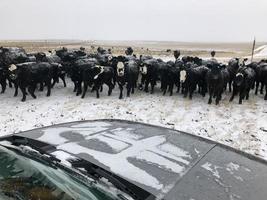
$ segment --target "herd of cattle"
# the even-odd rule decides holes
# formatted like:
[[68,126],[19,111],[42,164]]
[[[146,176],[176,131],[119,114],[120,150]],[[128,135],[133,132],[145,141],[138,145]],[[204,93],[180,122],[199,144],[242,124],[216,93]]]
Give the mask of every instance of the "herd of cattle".
[[74,92],[84,98],[89,86],[92,92],[95,91],[98,99],[104,83],[108,86],[108,95],[111,95],[113,89],[118,84],[120,91],[119,99],[123,98],[123,88],[126,87],[128,97],[137,88],[149,92],[153,93],[155,85],[160,82],[160,87],[164,96],[168,91],[172,96],[174,87],[186,97],[192,98],[194,92],[197,91],[202,95],[209,94],[209,99],[208,103],[211,104],[214,97],[217,105],[222,97],[222,93],[227,90],[227,85],[230,92],[232,91],[231,102],[239,93],[239,103],[242,104],[242,100],[249,97],[250,90],[255,89],[256,96],[260,85],[260,93],[263,94],[264,87],[266,91],[264,99],[267,100],[267,60],[263,60],[246,64],[246,60],[235,58],[230,60],[227,65],[220,63],[214,58],[215,52],[211,52],[212,58],[209,60],[203,60],[197,57],[184,56],[180,59],[180,51],[174,51],[175,62],[171,61],[165,62],[163,60],[154,58],[151,56],[141,56],[137,58],[131,47],[127,48],[124,55],[116,56],[112,55],[111,51],[98,47],[97,53],[91,54],[86,53],[84,47],[79,50],[69,50],[64,47],[48,55],[44,53],[27,54],[23,48],[8,48],[0,47],[0,83],[2,87],[1,93],[5,92],[8,83],[10,87],[14,86],[15,90],[14,96],[18,96],[18,88],[20,88],[23,96],[21,101],[25,101],[28,93],[34,98],[36,98],[35,93],[36,87],[42,92],[45,86],[47,89],[47,96],[51,95],[51,89],[61,78],[66,88],[65,76],[68,75],[74,84]]

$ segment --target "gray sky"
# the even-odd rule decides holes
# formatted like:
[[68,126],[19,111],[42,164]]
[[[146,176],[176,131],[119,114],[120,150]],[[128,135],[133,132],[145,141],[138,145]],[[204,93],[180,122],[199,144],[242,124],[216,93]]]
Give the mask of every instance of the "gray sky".
[[255,35],[258,41],[267,41],[267,0],[0,0],[0,39],[75,39],[98,40],[152,40],[205,42],[204,41],[216,42],[223,41],[228,42],[237,41],[251,41]]

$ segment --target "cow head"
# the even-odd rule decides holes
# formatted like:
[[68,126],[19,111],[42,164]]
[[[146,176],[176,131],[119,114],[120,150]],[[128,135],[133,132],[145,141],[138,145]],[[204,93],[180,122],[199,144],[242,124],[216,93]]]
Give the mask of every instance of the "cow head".
[[215,80],[219,79],[221,74],[222,68],[218,63],[212,63],[214,64],[210,65],[211,73],[211,77],[214,81]]
[[126,55],[132,55],[133,54],[133,50],[132,47],[128,47],[125,52]]
[[119,77],[120,77],[124,76],[125,72],[125,67],[123,62],[118,62],[117,65],[117,73]]
[[237,86],[241,86],[244,80],[244,75],[241,73],[237,73],[234,81]]
[[147,64],[142,63],[141,65],[140,63],[140,72],[142,75],[146,75],[148,70]]
[[173,53],[176,60],[180,57],[180,51],[179,50],[175,50],[174,53]]
[[8,69],[9,75],[9,76],[12,80],[16,80],[18,75],[17,73],[17,69],[18,69],[16,65],[15,64],[11,64]]
[[180,71],[180,82],[183,83],[185,82],[187,77],[187,73],[185,69],[184,69]]
[[113,56],[111,55],[108,56],[108,61],[111,62],[113,58]]

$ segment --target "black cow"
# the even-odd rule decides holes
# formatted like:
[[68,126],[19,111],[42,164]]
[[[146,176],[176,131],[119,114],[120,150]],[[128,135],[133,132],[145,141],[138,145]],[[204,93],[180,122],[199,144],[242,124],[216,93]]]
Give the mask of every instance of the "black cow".
[[137,83],[139,71],[138,63],[136,61],[132,60],[126,62],[118,61],[116,67],[116,82],[118,83],[120,91],[119,99],[122,99],[123,97],[123,87],[126,83],[127,93],[127,97],[129,97],[131,92],[133,95],[134,91],[134,90],[137,85]]
[[266,93],[264,99],[267,100],[267,63],[263,62],[260,62],[255,69],[256,73],[256,86],[255,95],[259,94],[258,93],[258,88],[260,83],[261,84],[260,93],[263,94],[263,90],[265,85]]
[[143,84],[145,84],[144,92],[149,92],[148,87],[150,83],[151,87],[151,94],[155,93],[154,92],[154,88],[156,84],[159,79],[159,73],[160,69],[159,62],[158,60],[153,58],[153,59],[144,60],[140,65],[141,79],[141,83],[140,88],[143,88]]
[[[8,67],[12,64],[15,64],[24,62],[28,62],[29,58],[24,49],[15,47],[5,48],[7,47],[0,47],[0,67],[3,68],[3,71],[8,71]],[[16,96],[17,92],[17,87],[16,83],[12,81],[9,77],[5,75],[5,76],[2,76],[2,78],[6,77],[9,83],[9,87],[12,87],[12,82],[14,83],[16,90],[14,96]],[[4,80],[0,81],[3,83],[3,87],[6,88],[6,84],[4,84]],[[3,92],[6,90],[2,90]]]
[[[65,67],[62,65],[62,61],[60,57],[56,55],[47,55],[44,53],[40,52],[36,54],[35,53],[36,61],[39,62],[46,62],[50,63],[53,69],[53,82],[51,86],[53,88],[55,84],[55,83],[59,83],[59,78],[61,79],[64,85],[64,87],[66,87],[66,83],[65,79],[66,71]],[[42,84],[41,86],[41,91],[42,89]]]
[[82,72],[82,79],[84,86],[83,91],[82,98],[84,98],[87,90],[88,88],[88,86],[92,86],[94,88],[92,89],[96,91],[96,97],[99,98],[99,89],[101,89],[103,84],[106,84],[109,88],[108,92],[108,96],[110,96],[114,87],[114,79],[113,81],[114,75],[114,69],[111,67],[96,65],[93,63],[89,64],[84,68]]
[[205,66],[197,66],[199,65],[187,63],[186,68],[182,70],[180,70],[180,80],[183,85],[184,95],[186,98],[189,92],[189,98],[192,99],[193,93],[197,88],[198,85],[199,91],[202,95],[204,97],[207,91],[207,88],[206,75],[209,69]]
[[45,83],[47,87],[47,96],[50,96],[51,92],[51,81],[53,72],[52,71],[52,66],[48,63],[42,62],[38,63],[32,62],[27,62],[29,63],[25,63],[14,65],[14,64],[9,67],[9,74],[10,78],[18,83],[18,87],[21,89],[23,96],[22,101],[26,101],[26,90],[28,87],[28,91],[33,98],[36,98],[35,94],[34,94],[36,87],[38,83]]
[[1,91],[1,93],[4,93],[5,92],[7,83],[6,82],[8,77],[7,70],[6,68],[0,66],[0,84],[2,88]]
[[179,69],[175,64],[174,62],[170,61],[169,61],[166,63],[163,62],[159,63],[159,74],[161,82],[161,90],[163,91],[163,95],[165,95],[167,91],[167,89],[170,94],[171,97],[173,94],[173,89],[175,84],[179,89]]
[[233,58],[235,59],[231,59],[228,63],[227,70],[229,73],[229,90],[231,93],[232,89],[232,85],[233,81],[234,80],[238,70],[240,66],[239,59],[237,58]]
[[125,54],[128,55],[132,55],[134,51],[133,51],[132,47],[128,47],[125,51]]
[[225,88],[225,86],[227,83],[228,78],[228,74],[225,69],[225,68],[224,64],[223,66],[219,64],[214,64],[208,67],[211,69],[208,72],[206,77],[207,81],[209,95],[209,99],[208,103],[210,104],[212,103],[212,99],[213,97],[216,98],[216,105],[218,105],[222,97],[222,94]]
[[239,93],[239,104],[242,104],[242,100],[246,97],[246,99],[249,99],[249,93],[251,89],[253,89],[255,82],[256,74],[254,70],[252,68],[248,67],[243,67],[239,69],[234,80],[233,87],[233,91],[230,101],[233,101],[234,97]]

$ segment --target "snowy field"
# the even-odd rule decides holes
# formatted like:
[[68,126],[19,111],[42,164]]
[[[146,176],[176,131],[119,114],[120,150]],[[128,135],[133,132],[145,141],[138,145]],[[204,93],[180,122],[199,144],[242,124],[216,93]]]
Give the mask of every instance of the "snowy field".
[[72,82],[68,82],[68,87],[64,89],[61,83],[56,86],[52,91],[52,97],[46,97],[44,92],[36,92],[38,98],[35,100],[28,96],[26,102],[21,102],[21,91],[16,99],[13,96],[13,89],[8,88],[6,93],[0,95],[0,107],[1,111],[0,120],[0,136],[1,136],[31,129],[60,123],[80,120],[103,119],[121,119],[142,122],[166,127],[187,132],[217,141],[241,150],[258,156],[267,159],[267,101],[263,101],[263,95],[256,96],[252,95],[249,101],[244,101],[243,105],[238,105],[238,97],[231,103],[229,103],[230,94],[226,92],[219,106],[207,104],[208,100],[207,96],[204,98],[197,94],[193,95],[193,100],[184,99],[181,94],[174,93],[174,96],[163,96],[157,87],[154,95],[139,91],[129,98],[124,97],[123,101],[118,99],[119,91],[116,86],[111,97],[107,97],[107,88],[105,88],[99,99],[96,99],[95,94],[88,92],[85,100],[75,96],[72,92],[73,88]]

